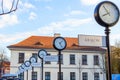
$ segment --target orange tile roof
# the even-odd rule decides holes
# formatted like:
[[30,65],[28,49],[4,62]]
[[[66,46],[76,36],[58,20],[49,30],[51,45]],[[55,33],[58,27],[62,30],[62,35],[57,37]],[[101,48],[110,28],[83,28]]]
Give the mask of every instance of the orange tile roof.
[[[16,44],[14,44],[7,47],[10,48],[31,48],[42,49],[40,48],[48,49],[52,49],[53,47],[53,41],[55,37],[45,36],[32,36]],[[65,37],[66,43],[67,41],[67,45],[66,49],[73,49],[88,50],[105,50],[103,48],[97,47],[83,46],[78,46],[78,38],[69,37]]]

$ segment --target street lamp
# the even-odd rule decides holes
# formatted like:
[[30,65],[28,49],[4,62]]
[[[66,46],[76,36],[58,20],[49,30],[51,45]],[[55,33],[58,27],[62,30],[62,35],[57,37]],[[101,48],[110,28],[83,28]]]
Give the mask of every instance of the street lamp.
[[109,27],[113,26],[118,22],[119,18],[119,13],[120,15],[118,7],[113,3],[109,1],[104,1],[100,3],[96,6],[94,14],[95,19],[97,22],[99,24],[104,27],[105,27],[106,41],[107,52],[108,62],[107,61],[108,66],[108,70],[107,79],[110,80],[111,80],[111,69],[110,54],[110,50],[109,35],[110,31]]

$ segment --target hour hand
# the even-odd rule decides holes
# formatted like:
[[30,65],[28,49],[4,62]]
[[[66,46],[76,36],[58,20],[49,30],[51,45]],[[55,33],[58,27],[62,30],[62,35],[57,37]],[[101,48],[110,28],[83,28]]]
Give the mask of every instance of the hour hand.
[[109,15],[110,17],[110,14],[108,13],[101,15],[104,16]]

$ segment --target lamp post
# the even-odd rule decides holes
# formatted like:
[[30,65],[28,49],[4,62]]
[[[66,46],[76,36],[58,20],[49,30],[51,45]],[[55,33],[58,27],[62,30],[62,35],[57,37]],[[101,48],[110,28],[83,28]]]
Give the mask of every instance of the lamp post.
[[110,80],[112,80],[111,77],[112,79],[111,74],[112,76],[111,72],[111,68],[110,53],[110,48],[109,35],[110,31],[109,27],[113,26],[117,23],[119,19],[119,15],[120,15],[118,7],[112,2],[108,1],[105,1],[101,2],[96,6],[94,14],[95,19],[97,22],[99,24],[104,27],[105,27],[106,40],[107,54],[107,66],[108,70],[106,71],[108,71],[107,75],[107,79]]

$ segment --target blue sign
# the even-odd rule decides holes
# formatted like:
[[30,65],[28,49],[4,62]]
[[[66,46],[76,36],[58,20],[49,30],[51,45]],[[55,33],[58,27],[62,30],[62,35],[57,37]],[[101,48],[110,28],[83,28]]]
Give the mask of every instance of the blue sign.
[[120,80],[120,74],[112,74],[112,80]]

